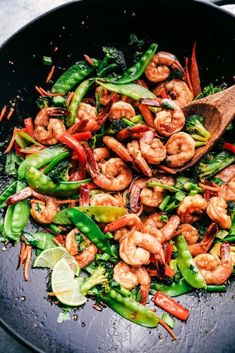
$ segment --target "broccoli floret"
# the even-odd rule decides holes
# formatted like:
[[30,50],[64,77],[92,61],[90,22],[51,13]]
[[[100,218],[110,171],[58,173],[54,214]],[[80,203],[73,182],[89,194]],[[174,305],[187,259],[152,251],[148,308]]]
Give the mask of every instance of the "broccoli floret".
[[53,170],[50,171],[47,175],[56,183],[60,182],[62,180],[66,180],[66,174],[71,165],[69,161],[70,160],[64,160],[59,163],[59,164],[55,166]]
[[114,120],[111,124],[108,130],[107,131],[108,134],[115,134],[122,130],[126,128],[127,126],[124,120],[122,119],[116,119],[118,120]]
[[105,274],[106,270],[103,266],[99,265],[94,271],[91,276],[85,279],[81,286],[81,291],[83,295],[87,295],[88,291],[92,288],[98,285],[103,284],[103,285],[107,283],[108,281],[108,279],[106,273]]
[[218,86],[214,86],[212,83],[208,85],[209,86],[204,87],[202,93],[199,94],[196,98],[196,100],[201,98],[206,97],[219,92],[225,90],[227,88],[227,84],[226,83],[222,83],[222,84]]
[[36,104],[40,110],[41,109],[46,108],[50,106],[51,104],[51,98],[49,97],[41,97],[41,95],[38,99],[37,97]]
[[196,142],[196,146],[201,146],[206,144],[211,137],[211,134],[207,131],[203,125],[204,123],[204,117],[203,117],[199,115],[193,115],[188,118],[187,119],[186,126],[186,130],[193,138]]
[[207,179],[211,177],[231,164],[235,161],[235,155],[227,151],[223,151],[213,157],[210,153],[207,157],[207,155],[197,164],[196,171],[200,179],[206,178]]

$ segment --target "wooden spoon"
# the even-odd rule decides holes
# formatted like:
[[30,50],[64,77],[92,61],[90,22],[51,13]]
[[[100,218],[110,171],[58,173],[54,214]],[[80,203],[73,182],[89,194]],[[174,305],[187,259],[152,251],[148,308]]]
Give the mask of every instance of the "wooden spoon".
[[225,90],[215,94],[198,100],[186,105],[183,109],[186,118],[190,116],[195,114],[203,116],[205,119],[205,128],[211,133],[211,137],[207,144],[196,149],[193,158],[183,166],[178,168],[171,168],[176,172],[180,172],[192,166],[210,150],[213,146],[220,138],[228,125],[233,119],[235,115],[235,84],[229,88]]

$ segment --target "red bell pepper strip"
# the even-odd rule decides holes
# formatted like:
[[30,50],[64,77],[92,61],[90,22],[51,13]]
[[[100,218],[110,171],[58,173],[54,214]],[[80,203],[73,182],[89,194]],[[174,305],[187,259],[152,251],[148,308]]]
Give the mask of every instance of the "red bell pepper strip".
[[83,184],[80,188],[79,207],[80,206],[88,206],[90,205],[90,201],[89,188],[86,187],[86,183],[84,186]]
[[27,133],[32,137],[34,137],[34,126],[32,118],[31,117],[29,118],[24,119],[25,128]]
[[167,246],[166,252],[165,259],[166,264],[168,264],[171,258],[173,250],[173,243],[169,243]]
[[223,149],[227,150],[235,154],[235,145],[231,144],[232,143],[225,142],[223,145]]
[[194,95],[194,92],[190,77],[189,70],[189,59],[187,56],[185,59],[185,67],[186,81],[189,88],[193,95]]
[[67,132],[71,134],[74,134],[81,131],[84,131],[89,121],[88,119],[83,119],[85,120],[79,121],[77,122],[68,129]]
[[154,128],[154,117],[153,115],[146,105],[140,104],[139,107],[139,109],[145,121],[148,126]]
[[159,291],[157,291],[154,296],[154,303],[158,306],[160,307],[167,312],[171,314],[179,319],[183,321],[187,320],[187,319],[189,315],[189,310],[185,308],[174,300],[165,294]]
[[80,142],[76,140],[73,136],[66,132],[64,132],[62,136],[59,139],[60,142],[64,144],[65,144],[76,152],[78,156],[80,162],[85,163],[86,163],[87,159],[87,157],[84,149]]
[[201,89],[200,80],[199,71],[197,63],[196,54],[196,41],[193,46],[192,54],[191,59],[189,70],[190,78],[192,84],[194,95],[195,97],[199,95],[201,93]]
[[165,274],[166,276],[172,278],[173,276],[174,278],[175,272],[166,262],[165,267]]
[[84,131],[86,132],[81,132],[71,135],[78,141],[82,141],[87,140],[92,138],[92,133],[89,131]]

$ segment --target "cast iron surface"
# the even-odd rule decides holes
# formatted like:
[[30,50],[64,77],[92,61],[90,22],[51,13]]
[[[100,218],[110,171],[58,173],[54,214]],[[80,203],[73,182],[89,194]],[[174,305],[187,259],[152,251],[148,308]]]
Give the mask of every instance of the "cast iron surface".
[[[234,72],[234,56],[235,48],[234,17],[213,6],[199,2],[166,0],[152,1],[119,0],[118,2],[88,0],[90,1],[75,2],[51,12],[25,28],[17,34],[0,49],[0,106],[14,99],[16,103],[16,113],[12,121],[0,125],[1,141],[7,139],[15,124],[19,125],[23,117],[32,116],[37,112],[34,103],[37,95],[33,88],[35,84],[45,86],[44,82],[49,68],[42,65],[42,55],[51,55],[54,46],[59,48],[54,60],[56,67],[66,68],[85,53],[96,56],[102,54],[100,49],[103,44],[117,45],[128,53],[127,41],[130,33],[136,33],[147,40],[153,40],[159,43],[159,49],[173,52],[182,60],[185,55],[189,55],[194,40],[198,41],[198,55],[203,83],[227,81],[231,85]],[[235,285],[231,283],[226,294],[193,293],[180,297],[179,301],[190,309],[190,316],[186,324],[177,321],[175,329],[178,340],[174,343],[161,327],[150,330],[135,325],[118,316],[108,308],[99,313],[93,309],[91,299],[84,307],[75,313],[77,320],[71,320],[57,325],[57,319],[60,309],[46,300],[46,283],[47,270],[31,270],[31,279],[29,283],[25,283],[22,278],[22,271],[17,269],[19,246],[14,247],[8,246],[7,251],[3,251],[1,245],[0,252],[0,313],[1,321],[38,351],[52,353],[68,353],[72,352],[87,353],[119,353],[172,352],[189,353],[204,352],[211,353],[215,352],[220,353],[234,352],[235,340],[234,334],[235,320],[234,308],[235,292]],[[9,182],[7,176],[1,171],[1,189]]]

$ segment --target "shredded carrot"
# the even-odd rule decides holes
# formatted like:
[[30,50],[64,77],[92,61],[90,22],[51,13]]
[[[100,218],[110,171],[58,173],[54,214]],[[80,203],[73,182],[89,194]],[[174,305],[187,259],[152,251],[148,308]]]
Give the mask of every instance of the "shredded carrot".
[[197,96],[201,93],[201,89],[199,71],[196,56],[196,42],[194,42],[191,59],[189,70],[190,76],[191,81],[195,97],[196,96]]
[[51,80],[55,70],[55,66],[54,64],[51,68],[51,69],[46,79],[46,83],[47,83]]
[[2,109],[0,115],[0,123],[5,115],[7,109],[6,104]]
[[41,87],[35,86],[36,91],[42,96],[44,97],[49,96],[53,97],[56,96],[62,96],[65,94],[63,93],[57,93],[59,94],[54,93],[54,94],[45,90]]
[[164,171],[169,173],[170,174],[176,174],[176,171],[168,167],[163,165],[159,165],[158,167],[160,167],[158,168]]
[[14,145],[16,134],[18,131],[19,130],[15,127],[13,131],[12,137],[8,146],[4,152],[4,154],[6,154],[10,152]]
[[137,79],[136,82],[137,84],[145,88],[149,88],[148,87],[146,83],[143,79]]
[[193,95],[194,95],[194,92],[190,77],[189,70],[189,59],[187,56],[185,59],[185,71],[187,84],[189,88]]
[[161,319],[159,320],[159,324],[163,326],[168,332],[172,337],[174,340],[177,340],[177,338],[172,329]]
[[12,107],[11,107],[7,115],[6,119],[9,120],[10,120],[11,117],[15,109]]
[[148,108],[149,107],[143,104],[140,104],[139,107],[139,109],[147,125],[148,126],[154,128],[154,117],[152,113]]
[[214,184],[214,186],[206,185],[202,183],[199,183],[199,186],[205,190],[208,190],[218,192],[220,189],[219,185]]
[[54,53],[58,51],[58,47],[55,47],[53,50]]
[[59,204],[65,204],[75,202],[79,200],[69,199],[71,200],[56,200],[56,203]]
[[70,204],[71,208],[74,207],[75,207],[76,203],[75,204],[75,200],[72,200],[71,205]]
[[71,289],[69,289],[59,292],[48,292],[48,296],[56,296],[65,294],[71,292]]
[[94,62],[93,61],[88,55],[84,54],[84,57],[87,62],[92,66],[94,66]]
[[66,100],[66,106],[70,106],[69,105],[74,95],[74,92],[70,92]]
[[27,256],[27,255],[25,256],[26,245],[25,242],[21,242],[21,246],[19,260],[19,268],[22,266]]
[[58,240],[56,236],[54,239],[53,237],[53,242],[57,245],[61,247],[63,247],[63,246],[59,240]]
[[29,245],[27,245],[28,250],[27,253],[27,257],[25,262],[24,271],[24,277],[25,281],[28,281],[29,279],[29,271],[32,255],[32,247]]

